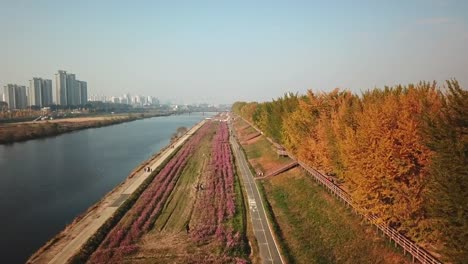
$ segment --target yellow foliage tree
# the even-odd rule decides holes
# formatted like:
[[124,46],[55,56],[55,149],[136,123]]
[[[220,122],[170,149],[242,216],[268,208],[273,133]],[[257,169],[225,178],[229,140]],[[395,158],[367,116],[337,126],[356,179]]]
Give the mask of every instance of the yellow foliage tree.
[[[376,216],[382,221],[405,232],[410,232],[424,216],[422,191],[428,175],[427,166],[430,158],[431,152],[423,143],[421,132],[422,122],[421,117],[423,112],[436,111],[438,103],[437,93],[432,85],[426,84],[421,84],[415,87],[391,89],[371,95],[363,104],[363,111],[356,113],[357,129],[348,129],[344,146],[345,165],[347,169],[346,175],[353,199],[359,206],[362,212]],[[431,103],[426,99],[436,100]]]

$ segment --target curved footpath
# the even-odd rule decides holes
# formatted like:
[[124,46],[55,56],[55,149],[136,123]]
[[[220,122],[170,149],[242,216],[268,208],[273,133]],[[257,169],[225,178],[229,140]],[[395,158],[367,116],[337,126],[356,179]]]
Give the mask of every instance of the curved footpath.
[[151,172],[146,172],[142,169],[148,166],[155,170],[161,164],[198,129],[205,124],[206,120],[202,120],[188,131],[185,135],[180,138],[173,144],[174,148],[168,147],[151,160],[144,166],[139,166],[137,171],[131,173],[129,177],[122,183],[109,193],[99,202],[88,210],[82,217],[78,217],[74,222],[30,257],[27,263],[48,263],[52,264],[65,263],[80,250],[87,241],[114,213],[126,200],[147,178]]

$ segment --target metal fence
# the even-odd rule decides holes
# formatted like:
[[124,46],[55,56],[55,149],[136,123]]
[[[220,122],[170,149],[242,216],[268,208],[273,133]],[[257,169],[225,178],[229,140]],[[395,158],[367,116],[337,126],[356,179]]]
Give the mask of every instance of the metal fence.
[[[438,264],[443,263],[412,241],[400,233],[395,229],[388,226],[382,223],[377,223],[377,217],[365,215],[360,214],[368,221],[375,226],[392,241],[393,240],[395,244],[401,246],[405,254],[408,253],[412,256],[413,262],[417,260],[425,264]],[[298,162],[298,164],[312,176],[315,181],[327,188],[329,192],[339,198],[348,206],[352,207],[357,212],[359,212],[353,203],[350,195],[332,182],[324,175],[295,158],[292,154],[288,153],[288,156],[292,159]],[[248,121],[243,119],[247,123],[261,133],[261,131]],[[281,146],[268,137],[265,136],[272,144]]]

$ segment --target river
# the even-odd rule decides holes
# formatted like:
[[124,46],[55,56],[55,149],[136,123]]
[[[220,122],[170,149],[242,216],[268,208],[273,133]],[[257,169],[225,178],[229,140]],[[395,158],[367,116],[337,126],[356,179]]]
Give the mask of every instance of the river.
[[169,143],[171,135],[181,126],[190,127],[213,113],[193,113],[189,114],[144,119],[106,127],[82,130],[49,138],[39,139],[8,145],[0,145],[0,263],[24,263],[31,254],[61,230],[75,218],[125,179],[134,168]]

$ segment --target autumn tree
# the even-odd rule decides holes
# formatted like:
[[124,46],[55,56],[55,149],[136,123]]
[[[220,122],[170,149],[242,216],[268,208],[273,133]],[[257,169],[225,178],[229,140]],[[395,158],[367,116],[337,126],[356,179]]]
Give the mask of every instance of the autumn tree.
[[232,106],[231,108],[233,112],[239,115],[241,114],[241,109],[248,103],[244,102],[235,102]]
[[468,113],[468,91],[462,89],[457,81],[453,80],[447,82],[448,93],[439,115],[425,115],[427,124],[425,131],[426,144],[434,153],[429,169],[430,175],[425,194],[427,201],[426,206],[428,214],[432,238],[442,245],[442,252],[451,257],[451,261],[458,263],[465,263],[468,259]]
[[[386,223],[415,238],[415,234],[411,234],[424,215],[423,204],[424,200],[422,194],[425,182],[428,176],[428,165],[431,152],[423,143],[423,136],[421,132],[422,123],[421,118],[423,113],[434,113],[437,109],[438,94],[434,84],[422,83],[416,86],[389,88],[379,91],[373,91],[364,96],[362,111],[356,114],[357,128],[354,130],[348,129],[346,143],[344,148],[347,172],[345,173],[353,199],[363,213],[377,216],[380,221]],[[434,102],[427,102],[428,97]]]
[[307,97],[303,97],[298,101],[298,105],[295,111],[292,112],[286,116],[283,121],[283,128],[282,135],[285,146],[294,154],[298,155],[304,145],[304,139],[310,136],[314,128],[317,124],[317,116],[315,116],[312,110],[312,107]]
[[333,90],[327,93],[315,93],[310,90],[303,96],[286,95],[270,102],[258,103],[237,103],[232,108],[258,127],[268,136],[281,143],[300,160],[323,172],[337,175],[344,180],[344,186],[350,193],[354,202],[362,213],[376,216],[380,222],[390,225],[412,239],[425,245],[435,242],[449,261],[460,262],[467,259],[468,231],[468,152],[467,125],[468,99],[467,91],[462,89],[456,81],[449,81],[446,95],[436,88],[436,83],[420,83],[415,85],[388,87],[370,90],[358,96],[348,91]]

